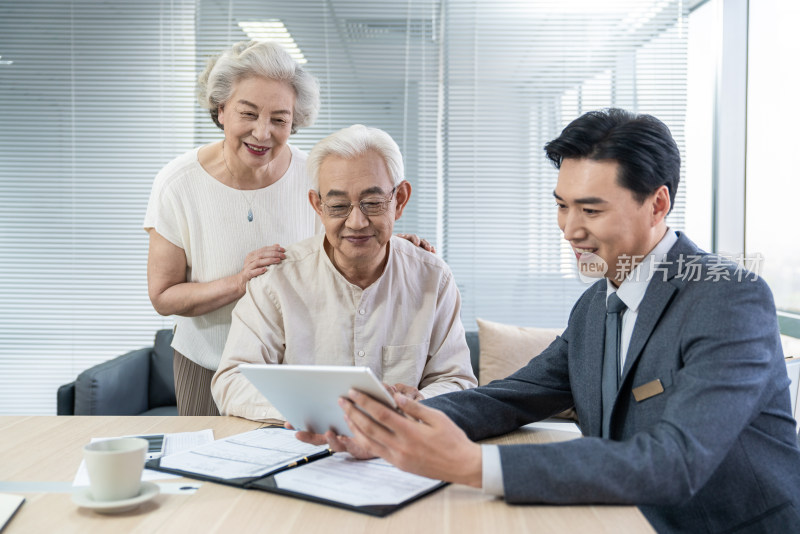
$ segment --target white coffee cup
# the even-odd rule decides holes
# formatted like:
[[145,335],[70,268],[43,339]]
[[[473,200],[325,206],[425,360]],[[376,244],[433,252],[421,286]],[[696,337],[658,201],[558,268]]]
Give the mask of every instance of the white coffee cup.
[[117,438],[108,440],[98,441],[89,444],[84,447],[84,456],[90,480],[90,489],[92,497],[95,501],[114,501],[132,498],[139,494],[141,485],[141,478],[148,444],[146,440],[141,438]]

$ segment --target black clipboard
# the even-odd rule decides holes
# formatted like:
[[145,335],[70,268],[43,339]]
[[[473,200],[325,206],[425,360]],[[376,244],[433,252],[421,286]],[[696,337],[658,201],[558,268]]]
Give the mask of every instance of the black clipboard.
[[207,481],[250,490],[254,489],[302,499],[312,502],[344,509],[378,517],[384,517],[405,506],[440,489],[449,483],[441,482],[416,494],[409,498],[399,503],[376,505],[355,506],[342,502],[323,498],[278,487],[274,476],[289,469],[301,469],[309,463],[332,455],[330,449],[316,454],[306,457],[307,461],[297,465],[288,465],[277,468],[263,475],[257,477],[235,478],[228,479],[210,476],[171,468],[161,467],[161,458],[149,460],[144,464],[146,468],[199,480]]

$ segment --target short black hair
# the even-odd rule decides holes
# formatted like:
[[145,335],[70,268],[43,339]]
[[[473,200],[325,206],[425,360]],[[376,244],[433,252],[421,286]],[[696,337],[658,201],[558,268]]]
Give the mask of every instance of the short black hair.
[[619,185],[633,192],[634,198],[641,203],[662,185],[667,185],[672,209],[680,179],[680,155],[677,145],[668,128],[662,121],[650,115],[632,113],[616,107],[603,110],[587,112],[566,126],[559,136],[545,145],[546,155],[559,170],[563,160],[571,158],[586,158],[594,160],[612,160],[618,162],[619,170],[617,178]]

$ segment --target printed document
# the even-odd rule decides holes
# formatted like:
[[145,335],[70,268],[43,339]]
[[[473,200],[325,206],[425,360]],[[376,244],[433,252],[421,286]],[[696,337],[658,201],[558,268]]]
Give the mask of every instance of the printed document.
[[298,468],[275,474],[275,481],[279,488],[356,506],[398,504],[439,485],[441,481],[427,478],[404,472],[381,459],[360,461],[344,452],[318,460]]
[[161,467],[189,472],[206,476],[225,479],[258,477],[285,466],[304,457],[327,450],[327,446],[316,446],[303,443],[295,438],[295,432],[279,428],[262,428],[219,440],[184,452],[163,457],[160,462]]

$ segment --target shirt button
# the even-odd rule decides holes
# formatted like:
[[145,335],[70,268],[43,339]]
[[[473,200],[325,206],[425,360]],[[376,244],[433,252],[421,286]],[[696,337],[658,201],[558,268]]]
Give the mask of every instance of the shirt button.
[[364,357],[365,353],[363,350],[359,350],[361,351],[358,351],[358,356],[360,357]]
[[364,315],[366,313],[364,309],[360,309],[359,312],[360,315]]

